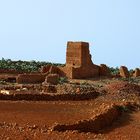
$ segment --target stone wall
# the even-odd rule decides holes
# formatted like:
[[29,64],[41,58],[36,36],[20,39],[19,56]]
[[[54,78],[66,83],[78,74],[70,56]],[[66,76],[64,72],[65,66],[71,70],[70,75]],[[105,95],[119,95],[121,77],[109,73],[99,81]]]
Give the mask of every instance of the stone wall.
[[140,69],[138,68],[136,68],[134,73],[133,76],[135,77],[139,77],[140,75]]
[[68,42],[67,44],[66,61],[66,66],[62,68],[59,69],[64,72],[64,76],[65,74],[68,78],[75,79],[88,78],[92,78],[98,76],[99,76],[99,66],[93,64],[91,58],[91,56],[89,50],[89,43],[85,42]]
[[59,75],[57,74],[48,74],[46,77],[44,82],[42,83],[45,85],[50,84],[54,85],[58,84],[59,80]]
[[68,77],[68,78],[72,78],[73,80],[73,77],[74,73],[73,75],[74,67],[70,66],[66,66],[64,67],[59,67],[59,68],[61,71],[61,76]]
[[110,74],[109,68],[105,65],[98,66],[92,63],[91,55],[89,49],[89,43],[85,42],[69,42],[67,43],[66,58],[66,65],[65,67],[47,66],[43,66],[40,70],[41,73],[46,73],[57,74],[61,77],[67,77],[71,79],[81,79],[92,78],[102,76],[109,76]]
[[17,77],[16,82],[19,83],[32,83],[36,84],[37,83],[41,83],[45,81],[46,74],[19,74]]
[[85,42],[68,42],[67,45],[66,60],[66,65],[75,66],[85,66],[92,65],[91,56],[89,52],[89,43]]
[[61,132],[68,131],[72,131],[76,130],[80,132],[90,132],[99,133],[100,131],[101,130],[107,127],[108,126],[109,126],[120,117],[121,113],[120,109],[119,111],[119,106],[112,104],[113,105],[108,105],[108,106],[102,109],[101,107],[100,111],[102,112],[98,113],[96,112],[97,115],[93,114],[93,117],[92,117],[88,119],[82,120],[78,120],[78,121],[74,123],[70,123],[62,124],[57,123],[49,129],[51,129],[53,131],[57,131]]
[[124,78],[129,78],[130,76],[129,72],[127,67],[123,66],[121,66],[120,69],[120,76]]
[[51,65],[45,65],[47,66],[42,66],[39,70],[39,72],[44,73],[45,73],[49,72]]
[[17,75],[13,75],[9,74],[11,75],[7,74],[4,74],[0,75],[0,80],[3,81],[15,83],[16,81],[16,79]]
[[76,79],[80,79],[83,78],[81,79],[89,78],[98,77],[99,75],[99,67],[95,65],[94,65],[90,67],[81,67],[73,68],[73,77],[71,78]]
[[40,73],[49,74],[57,74],[62,77],[65,77],[66,76],[65,72],[67,71],[66,68],[66,67],[55,66],[51,65],[45,65],[47,66],[43,66],[39,69]]
[[71,79],[80,79],[84,78],[82,79],[97,77],[99,76],[99,66],[95,65],[93,65],[89,67],[81,67],[83,66],[79,67],[74,67],[70,66],[62,67],[60,69],[62,73],[61,72],[61,76],[65,76]]
[[105,64],[101,64],[99,70],[99,75],[102,76],[111,76],[111,73],[109,67],[108,68]]
[[17,92],[19,91],[14,91],[14,93],[10,93],[9,95],[5,94],[0,94],[0,100],[11,100],[16,101],[20,100],[33,101],[74,101],[89,100],[97,98],[99,94],[98,92],[88,92],[81,94],[58,94],[56,93],[50,94],[44,93],[46,94],[41,94],[37,92],[33,91],[35,92],[31,91],[33,92],[27,91],[23,91]]

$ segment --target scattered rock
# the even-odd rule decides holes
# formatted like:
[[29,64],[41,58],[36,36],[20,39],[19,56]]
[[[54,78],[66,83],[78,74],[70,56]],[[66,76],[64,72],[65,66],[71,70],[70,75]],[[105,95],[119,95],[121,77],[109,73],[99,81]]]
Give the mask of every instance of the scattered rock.
[[9,95],[10,93],[10,91],[6,90],[1,90],[0,93],[3,94]]

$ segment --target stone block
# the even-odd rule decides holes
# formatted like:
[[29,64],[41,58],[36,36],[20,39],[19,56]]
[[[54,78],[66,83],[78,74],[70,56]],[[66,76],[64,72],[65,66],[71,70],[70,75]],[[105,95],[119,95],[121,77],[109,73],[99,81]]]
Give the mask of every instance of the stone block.
[[120,69],[120,76],[124,78],[129,78],[130,76],[129,72],[127,67],[123,66],[121,66]]

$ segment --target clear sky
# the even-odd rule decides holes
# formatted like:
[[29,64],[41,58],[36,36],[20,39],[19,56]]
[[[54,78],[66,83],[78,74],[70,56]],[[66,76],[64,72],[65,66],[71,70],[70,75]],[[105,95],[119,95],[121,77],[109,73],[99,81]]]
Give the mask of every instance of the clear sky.
[[90,51],[92,55],[92,59],[95,64],[99,64],[104,63],[110,66],[116,66],[125,65],[131,68],[139,67],[140,65],[140,0],[0,0],[0,58],[9,58],[15,60],[27,60],[48,61],[52,62],[65,63],[66,45],[67,41],[85,41],[90,43]]

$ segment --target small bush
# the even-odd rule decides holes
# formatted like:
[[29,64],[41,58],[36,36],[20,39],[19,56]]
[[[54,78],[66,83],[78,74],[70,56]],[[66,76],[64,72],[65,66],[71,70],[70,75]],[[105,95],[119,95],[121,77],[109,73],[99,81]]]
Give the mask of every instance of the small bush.
[[116,75],[119,74],[119,68],[117,66],[116,68],[110,67],[110,70],[112,75]]
[[2,81],[1,79],[0,84],[5,85],[7,85],[7,82],[6,81]]
[[122,112],[128,112],[129,110],[128,106],[118,106],[118,109]]
[[68,81],[67,77],[60,77],[59,80],[60,85],[61,84],[66,83],[68,83]]

